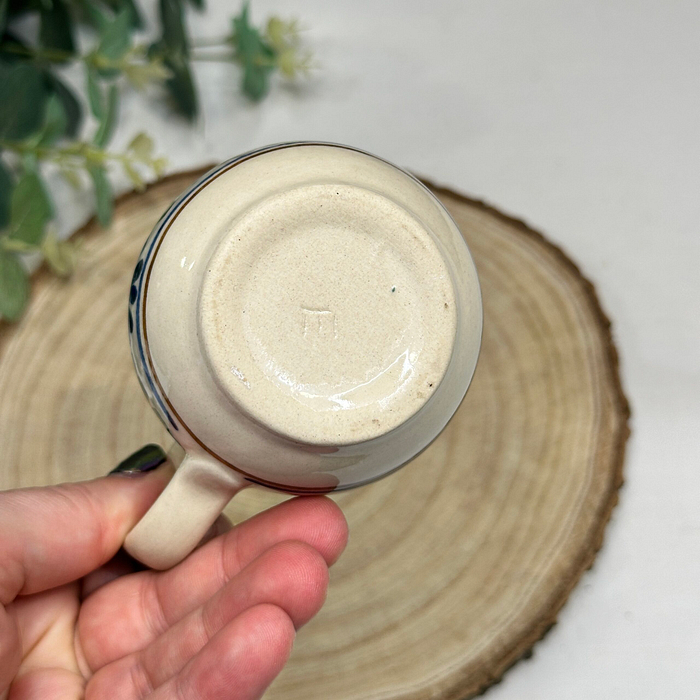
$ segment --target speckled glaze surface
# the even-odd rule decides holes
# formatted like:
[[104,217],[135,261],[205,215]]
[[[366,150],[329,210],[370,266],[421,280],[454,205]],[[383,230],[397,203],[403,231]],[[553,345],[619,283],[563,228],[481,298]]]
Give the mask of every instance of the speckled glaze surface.
[[331,144],[301,143],[270,146],[232,159],[209,172],[172,204],[149,236],[136,265],[129,300],[129,325],[131,348],[139,380],[155,410],[183,449],[234,469],[245,481],[295,493],[320,493],[357,486],[379,478],[410,460],[437,436],[461,402],[475,369],[481,338],[482,308],[476,271],[462,236],[442,205],[420,182],[396,167],[356,149]]

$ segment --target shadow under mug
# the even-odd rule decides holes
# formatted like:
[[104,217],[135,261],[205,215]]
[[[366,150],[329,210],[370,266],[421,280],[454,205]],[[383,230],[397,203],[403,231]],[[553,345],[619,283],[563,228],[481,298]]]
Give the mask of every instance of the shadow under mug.
[[241,489],[254,484],[293,494],[324,494],[373,482],[409,462],[437,437],[461,403],[475,371],[481,342],[482,308],[478,276],[464,239],[446,209],[424,185],[405,171],[358,149],[329,143],[302,142],[273,145],[235,157],[212,169],[182,194],[158,221],[139,255],[130,289],[128,316],[131,350],[138,378],[150,403],[178,445],[169,454],[177,469],[167,488],[126,538],[125,549],[151,568],[168,569],[192,551],[232,497]]

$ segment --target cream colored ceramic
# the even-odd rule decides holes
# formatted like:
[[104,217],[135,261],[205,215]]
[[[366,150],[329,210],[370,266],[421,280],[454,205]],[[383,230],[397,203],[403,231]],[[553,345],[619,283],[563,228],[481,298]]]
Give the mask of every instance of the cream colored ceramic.
[[207,174],[170,207],[149,237],[137,263],[130,295],[129,323],[132,352],[142,388],[184,453],[184,459],[163,495],[127,538],[126,547],[137,558],[156,569],[172,566],[190,552],[236,491],[253,483],[292,493],[322,493],[358,486],[384,476],[409,461],[437,436],[461,402],[473,375],[481,341],[482,309],[476,270],[461,234],[443,206],[422,184],[400,169],[359,150],[331,144],[299,143],[271,146],[228,161]]

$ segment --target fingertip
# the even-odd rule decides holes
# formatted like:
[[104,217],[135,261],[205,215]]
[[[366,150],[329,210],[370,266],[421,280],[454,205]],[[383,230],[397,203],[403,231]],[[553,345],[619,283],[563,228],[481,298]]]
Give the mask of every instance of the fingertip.
[[276,554],[281,555],[283,561],[290,572],[294,572],[297,587],[308,597],[319,592],[325,593],[329,580],[328,566],[322,554],[314,547],[302,541],[289,541],[281,543],[274,548]]
[[259,559],[256,571],[256,586],[267,593],[267,601],[276,604],[284,610],[298,629],[309,621],[322,607],[326,598],[329,581],[329,572],[327,564],[317,549],[301,541],[285,541],[274,546]]
[[349,533],[348,523],[341,508],[332,500],[326,496],[312,496],[297,498],[314,531],[314,544],[329,566],[337,561],[347,545]]
[[238,698],[259,698],[283,668],[291,653],[296,633],[291,619],[281,608],[272,604],[260,604],[247,609],[224,627],[187,666],[179,676],[159,688],[153,696],[158,700],[173,697],[175,686],[184,697],[204,697],[214,700],[230,698],[233,687]]
[[291,653],[296,635],[296,629],[289,615],[279,606],[272,604],[260,604],[249,610],[257,631],[259,649],[266,651],[270,655],[271,667],[276,668],[275,675],[280,671],[288,659]]
[[[229,679],[235,682],[241,697],[259,697],[282,670],[290,657],[296,635],[296,630],[291,619],[283,609],[273,604],[263,603],[249,608],[226,626],[220,635],[224,648],[217,661],[222,672],[217,681],[225,687]],[[220,697],[215,685],[203,697]]]
[[332,543],[331,554],[329,558],[329,565],[333,564],[341,555],[347,546],[349,538],[349,526],[345,515],[340,507],[335,502],[324,496],[325,501],[330,504],[329,511],[329,517],[332,521],[332,530],[336,536],[336,540]]

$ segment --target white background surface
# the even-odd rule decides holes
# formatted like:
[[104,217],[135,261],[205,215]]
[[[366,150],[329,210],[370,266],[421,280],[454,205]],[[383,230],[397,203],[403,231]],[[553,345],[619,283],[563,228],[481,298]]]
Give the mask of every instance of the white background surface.
[[[299,90],[278,88],[258,107],[239,96],[234,67],[199,63],[197,73],[204,116],[193,129],[150,100],[135,94],[125,97],[116,145],[126,143],[139,129],[148,129],[175,170],[218,161],[255,146],[292,139],[321,139],[357,145],[446,185],[484,199],[525,220],[564,247],[596,285],[620,350],[624,385],[632,403],[633,419],[624,487],[598,559],[571,596],[552,632],[536,647],[533,659],[519,664],[486,696],[493,700],[616,698],[694,700],[700,697],[700,189],[700,3],[696,0],[530,0],[433,1],[377,0],[283,2],[253,0],[253,18],[259,22],[271,12],[300,16],[322,69]],[[193,34],[198,37],[224,35],[238,3],[210,0],[205,16],[189,15]],[[64,191],[61,225],[67,232],[88,210]]]

